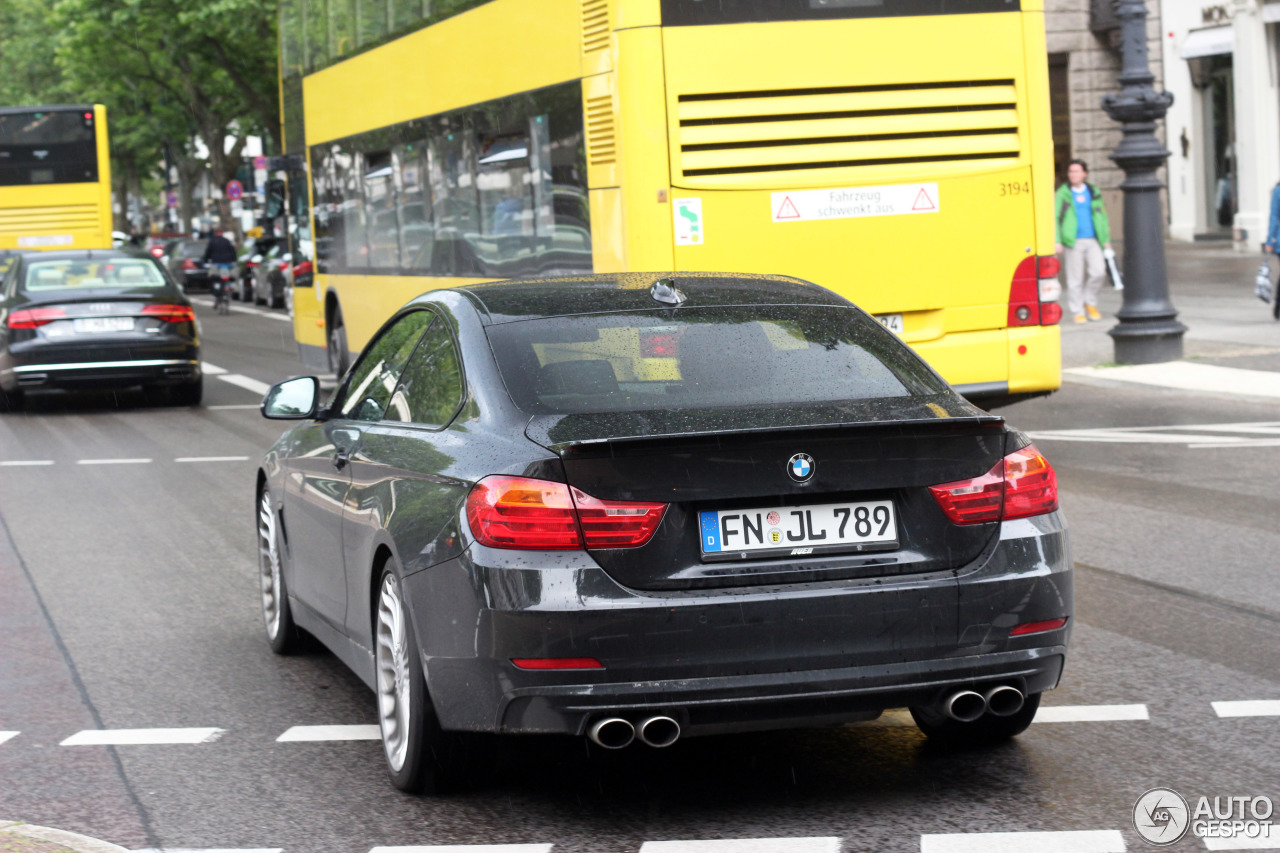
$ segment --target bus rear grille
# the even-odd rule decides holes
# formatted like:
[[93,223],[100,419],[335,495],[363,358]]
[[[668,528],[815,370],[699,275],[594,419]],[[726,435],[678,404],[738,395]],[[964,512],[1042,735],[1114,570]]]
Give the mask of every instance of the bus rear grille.
[[694,94],[678,96],[681,173],[686,177],[753,174],[899,164],[992,160],[1018,157],[1020,149],[1015,83],[1013,79],[982,80]]
[[33,232],[44,232],[56,230],[92,229],[100,227],[99,210],[96,205],[74,205],[0,209],[0,234],[29,234]]
[[613,110],[613,99],[611,94],[586,99],[586,130],[588,163],[593,166],[612,164],[616,159],[616,134]]
[[581,0],[582,48],[584,54],[604,49],[609,46],[609,36],[610,32],[608,0]]

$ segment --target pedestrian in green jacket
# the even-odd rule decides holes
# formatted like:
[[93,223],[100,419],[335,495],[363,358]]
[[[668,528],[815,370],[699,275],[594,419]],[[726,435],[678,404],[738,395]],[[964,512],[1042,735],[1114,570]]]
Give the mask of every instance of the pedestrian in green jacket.
[[1103,249],[1111,251],[1109,222],[1100,190],[1097,186],[1087,182],[1088,167],[1082,160],[1071,160],[1067,172],[1067,182],[1060,186],[1055,196],[1055,215],[1056,251],[1062,255],[1066,281],[1068,308],[1076,323],[1102,319],[1097,306],[1097,297],[1107,273]]

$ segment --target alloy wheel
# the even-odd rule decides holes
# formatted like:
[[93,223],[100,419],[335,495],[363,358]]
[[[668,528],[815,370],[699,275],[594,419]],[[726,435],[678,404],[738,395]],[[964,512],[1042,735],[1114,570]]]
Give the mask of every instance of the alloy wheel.
[[397,772],[404,766],[408,752],[412,709],[411,705],[408,627],[399,584],[394,575],[389,573],[384,576],[379,597],[377,616],[376,658],[379,722],[388,762],[392,770]]
[[272,510],[269,494],[264,490],[260,499],[257,525],[259,544],[260,581],[262,594],[262,608],[268,636],[272,639],[277,638],[280,632],[281,614],[280,592],[282,588],[281,575],[281,563],[276,532],[276,517]]

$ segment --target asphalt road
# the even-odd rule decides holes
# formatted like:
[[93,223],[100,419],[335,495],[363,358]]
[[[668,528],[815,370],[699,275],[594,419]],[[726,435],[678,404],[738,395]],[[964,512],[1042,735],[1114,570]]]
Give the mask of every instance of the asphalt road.
[[[1146,849],[1131,822],[1134,801],[1151,787],[1168,786],[1187,796],[1280,796],[1280,555],[1280,502],[1274,493],[1280,441],[1217,447],[1149,436],[1205,434],[1206,425],[1236,425],[1208,435],[1259,439],[1276,420],[1276,404],[1164,391],[1069,384],[1060,394],[1001,411],[1029,432],[1057,467],[1078,563],[1077,624],[1063,686],[1046,697],[1040,721],[1015,742],[988,752],[954,754],[935,750],[899,714],[854,727],[684,741],[665,751],[634,748],[603,756],[568,738],[508,742],[487,781],[474,791],[442,798],[405,797],[387,783],[379,744],[372,740],[277,741],[295,726],[368,726],[376,722],[372,693],[323,650],[283,659],[271,654],[261,633],[253,520],[254,461],[281,430],[255,411],[264,385],[299,372],[289,325],[275,311],[215,316],[202,306],[206,361],[223,371],[206,379],[206,404],[197,410],[151,406],[137,394],[32,398],[27,412],[0,421],[0,816],[80,832],[133,849],[339,851],[421,845],[538,845],[515,851],[763,853],[802,851],[1104,851]],[[165,728],[136,737],[165,743],[62,745],[79,732]],[[729,848],[653,844],[707,839],[790,839]],[[1071,431],[1116,426],[1139,428],[1104,440]],[[1205,850],[1205,842],[1188,838],[1174,849]],[[1273,705],[1213,705],[1264,700]],[[984,833],[1050,833],[991,837]]]

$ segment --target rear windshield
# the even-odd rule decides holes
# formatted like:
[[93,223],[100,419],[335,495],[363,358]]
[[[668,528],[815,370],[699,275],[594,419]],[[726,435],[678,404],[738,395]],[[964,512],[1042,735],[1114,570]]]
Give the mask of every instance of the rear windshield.
[[1020,0],[662,0],[662,23],[667,26],[697,25],[795,20],[816,20],[840,18],[890,17],[1016,11],[1020,10]]
[[168,282],[154,262],[144,258],[117,258],[91,260],[59,259],[30,261],[26,267],[22,288],[28,292],[39,292],[63,290],[117,288],[163,288]]
[[504,382],[515,403],[528,414],[546,414],[794,404],[944,394],[948,387],[904,345],[868,317],[849,307],[785,306],[743,306],[612,313],[520,321],[490,327],[488,333]]
[[93,110],[65,110],[18,112],[11,111],[0,114],[0,185],[16,185],[91,182],[97,180],[97,151]]

